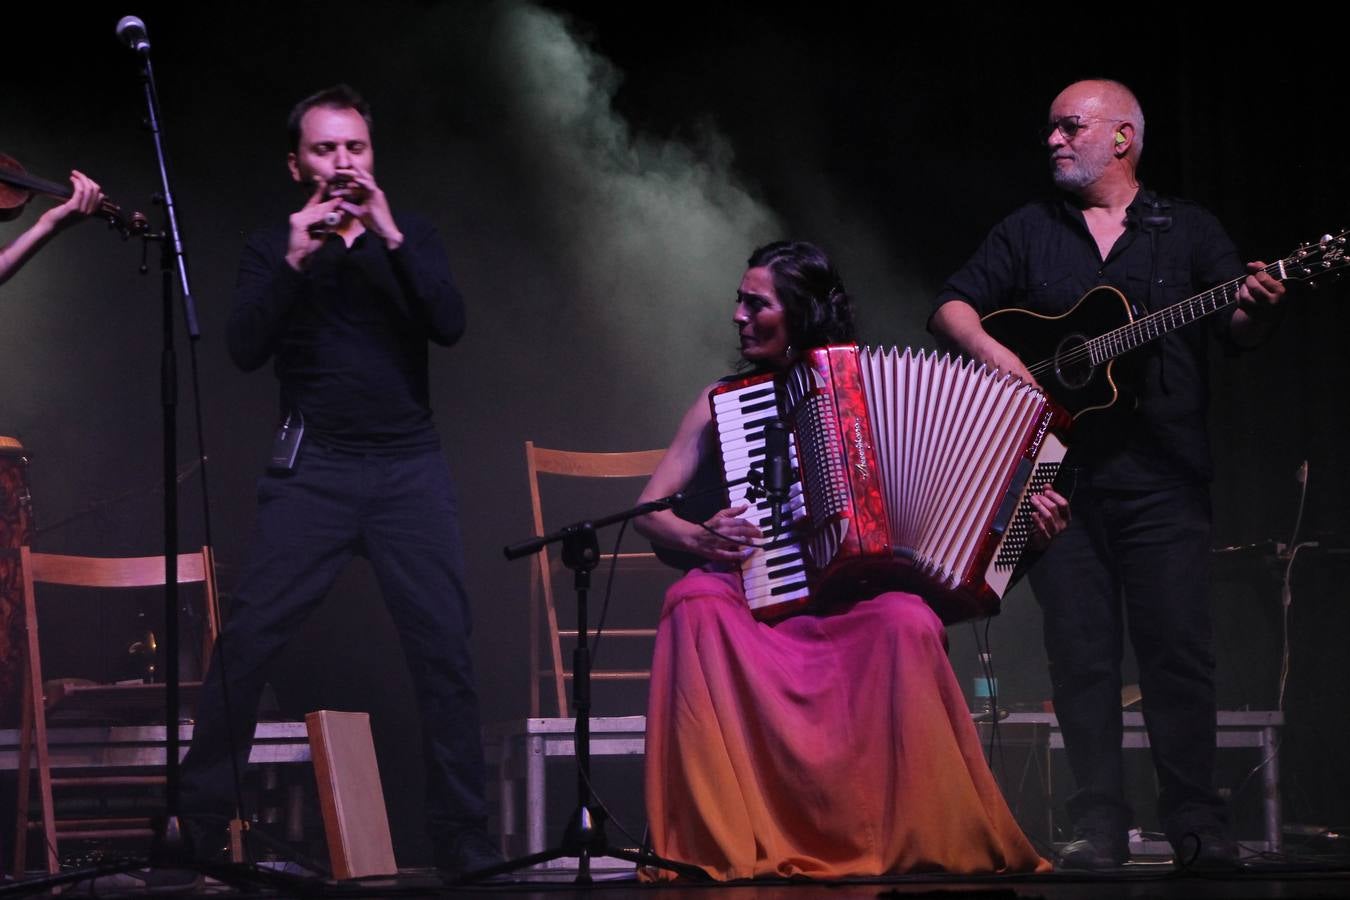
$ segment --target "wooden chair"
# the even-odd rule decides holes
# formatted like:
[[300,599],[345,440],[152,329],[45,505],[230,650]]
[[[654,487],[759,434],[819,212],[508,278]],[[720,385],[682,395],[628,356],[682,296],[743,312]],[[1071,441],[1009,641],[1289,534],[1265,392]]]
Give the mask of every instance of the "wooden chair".
[[[568,571],[560,564],[554,565],[549,547],[539,550],[531,575],[530,632],[531,717],[541,716],[541,683],[551,679],[556,716],[567,716],[565,682],[573,676],[569,664],[565,663],[562,641],[576,641],[577,629],[560,628],[554,592],[554,576]],[[644,478],[652,473],[665,451],[655,450],[610,453],[569,451],[541,448],[526,440],[525,449],[535,534],[541,536],[546,533],[540,486],[540,475],[582,479]],[[616,563],[625,570],[645,569],[655,571],[662,567],[652,552],[620,552]],[[650,679],[650,667],[642,669],[593,669],[591,677],[597,681],[633,681]],[[607,628],[603,631],[606,638],[653,639],[656,628]],[[613,553],[602,553],[596,572],[597,588],[604,584]],[[543,639],[550,652],[549,666],[544,665],[540,654],[541,622]],[[552,527],[563,524],[564,520],[552,522]]]
[[[163,776],[134,775],[53,777],[46,714],[56,706],[84,705],[93,708],[117,707],[163,708],[163,684],[99,685],[58,684],[54,689],[44,690],[39,638],[35,584],[47,584],[109,589],[163,586],[165,582],[165,557],[101,558],[39,553],[20,547],[26,639],[21,719],[14,874],[25,871],[28,830],[39,830],[44,837],[48,872],[55,874],[59,867],[57,841],[76,838],[91,839],[147,837],[152,834],[149,818],[55,820],[53,790],[62,788],[121,787],[163,784]],[[178,556],[178,584],[201,583],[204,596],[203,665],[209,658],[220,627],[213,556],[209,546]],[[30,776],[34,754],[37,762],[41,817],[30,822]],[[195,684],[183,683],[185,690]]]

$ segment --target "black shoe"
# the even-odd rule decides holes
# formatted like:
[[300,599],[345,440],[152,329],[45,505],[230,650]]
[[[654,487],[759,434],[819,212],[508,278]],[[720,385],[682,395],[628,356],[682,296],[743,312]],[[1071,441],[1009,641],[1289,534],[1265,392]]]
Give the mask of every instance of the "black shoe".
[[448,882],[460,881],[462,877],[503,863],[504,859],[496,845],[483,830],[471,829],[457,833],[436,848],[436,864],[443,879]]
[[1219,831],[1191,831],[1172,841],[1176,864],[1184,870],[1212,872],[1234,871],[1241,868],[1239,847]]
[[1095,837],[1084,837],[1068,843],[1059,852],[1059,866],[1064,869],[1089,870],[1103,870],[1121,867],[1129,858],[1128,845]]

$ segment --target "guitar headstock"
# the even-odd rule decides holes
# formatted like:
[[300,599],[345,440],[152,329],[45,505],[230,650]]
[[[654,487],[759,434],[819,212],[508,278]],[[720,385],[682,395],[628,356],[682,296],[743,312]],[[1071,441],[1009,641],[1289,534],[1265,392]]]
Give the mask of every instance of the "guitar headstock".
[[1285,280],[1308,283],[1312,287],[1317,287],[1323,281],[1338,278],[1350,263],[1347,252],[1347,229],[1333,235],[1324,235],[1315,243],[1303,244],[1292,254],[1281,262]]

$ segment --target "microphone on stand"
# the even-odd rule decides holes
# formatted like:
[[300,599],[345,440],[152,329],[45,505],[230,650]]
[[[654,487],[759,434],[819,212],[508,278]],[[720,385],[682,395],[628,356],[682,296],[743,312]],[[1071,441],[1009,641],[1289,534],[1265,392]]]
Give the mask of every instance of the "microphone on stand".
[[772,527],[776,532],[783,523],[783,506],[790,497],[791,471],[788,450],[788,436],[786,426],[780,419],[765,425],[765,439],[766,453],[764,487],[771,504]]
[[146,26],[139,17],[128,15],[118,21],[115,31],[117,37],[135,52],[145,54],[149,52],[150,48]]

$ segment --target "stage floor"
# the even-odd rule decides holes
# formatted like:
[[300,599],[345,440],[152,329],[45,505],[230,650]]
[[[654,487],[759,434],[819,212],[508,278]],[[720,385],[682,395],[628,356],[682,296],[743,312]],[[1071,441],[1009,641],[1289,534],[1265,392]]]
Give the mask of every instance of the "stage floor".
[[[713,884],[638,884],[630,877],[613,877],[585,886],[575,884],[571,876],[553,871],[544,879],[445,887],[431,870],[407,870],[398,876],[343,883],[309,881],[248,888],[250,896],[379,897],[497,896],[515,898],[647,897],[674,900],[689,898],[736,900],[796,900],[828,894],[832,900],[856,900],[886,896],[986,898],[1050,898],[1101,898],[1105,900],[1144,898],[1329,898],[1350,896],[1350,860],[1341,867],[1250,864],[1242,871],[1219,875],[1178,871],[1172,864],[1132,864],[1115,871],[1099,874],[1058,872],[1042,876],[993,877],[915,876],[826,881],[771,881]],[[69,888],[62,896],[145,896],[147,883],[140,875],[118,875],[82,882]],[[231,896],[246,892],[209,878],[193,884],[180,878],[175,888],[165,883],[155,894],[162,896]],[[40,896],[39,884],[8,883],[0,888],[0,896]]]

